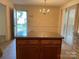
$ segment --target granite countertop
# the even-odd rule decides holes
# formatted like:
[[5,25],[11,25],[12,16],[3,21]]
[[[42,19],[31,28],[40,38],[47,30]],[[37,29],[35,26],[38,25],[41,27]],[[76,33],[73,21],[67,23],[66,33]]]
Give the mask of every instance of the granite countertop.
[[49,35],[37,36],[33,36],[21,37],[15,37],[18,38],[25,38],[23,39],[28,38],[57,38],[64,39],[64,37],[61,37],[63,36],[56,34],[52,34],[54,35],[49,36],[51,35],[47,36]]

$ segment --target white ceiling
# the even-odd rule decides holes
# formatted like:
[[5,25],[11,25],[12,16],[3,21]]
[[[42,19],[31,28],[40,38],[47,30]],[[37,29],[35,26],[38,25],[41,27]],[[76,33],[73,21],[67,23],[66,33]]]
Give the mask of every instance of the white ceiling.
[[[42,5],[44,2],[44,0],[13,0],[14,5],[15,4],[19,4],[28,5]],[[52,6],[58,6],[62,5],[67,2],[71,0],[46,0],[46,4]]]

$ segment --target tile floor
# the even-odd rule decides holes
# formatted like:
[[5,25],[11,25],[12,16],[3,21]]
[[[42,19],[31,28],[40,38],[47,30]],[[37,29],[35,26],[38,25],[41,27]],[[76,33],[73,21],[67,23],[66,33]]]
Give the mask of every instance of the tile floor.
[[70,47],[63,41],[62,44],[61,55],[61,59],[79,59],[77,57],[77,53],[74,49]]
[[[0,47],[2,47],[3,53],[3,55],[0,59],[16,59],[16,43],[15,45],[16,41],[17,40],[11,40],[13,41],[3,42],[5,43],[0,43]],[[62,44],[61,55],[61,59],[79,59],[78,54],[75,50],[70,47],[63,41]]]
[[13,41],[8,41],[3,43],[3,45],[1,42],[0,47],[1,47],[3,51],[3,55],[0,59],[16,59],[16,40],[11,40]]

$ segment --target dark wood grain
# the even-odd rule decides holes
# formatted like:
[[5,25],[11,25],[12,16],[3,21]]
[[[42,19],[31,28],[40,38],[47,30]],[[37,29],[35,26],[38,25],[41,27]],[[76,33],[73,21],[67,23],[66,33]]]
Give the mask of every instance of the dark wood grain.
[[[42,38],[39,37],[39,38],[34,38],[34,37],[33,38],[32,37],[31,38],[16,38],[16,47],[17,47],[17,59],[60,59],[60,54],[61,54],[61,43],[62,43],[62,38],[60,39],[60,38],[44,38],[44,37]],[[24,39],[23,41],[22,39]],[[25,40],[26,39],[26,40]]]

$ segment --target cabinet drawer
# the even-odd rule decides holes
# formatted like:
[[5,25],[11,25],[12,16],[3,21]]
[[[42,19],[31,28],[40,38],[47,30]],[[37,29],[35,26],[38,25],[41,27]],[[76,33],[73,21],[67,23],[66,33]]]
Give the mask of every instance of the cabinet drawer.
[[19,45],[26,45],[35,44],[39,44],[39,41],[37,40],[17,40],[16,44],[17,43]]
[[20,45],[36,45],[34,44],[38,45],[40,44],[43,45],[61,45],[62,43],[62,41],[60,40],[17,40],[17,44]]
[[52,44],[57,45],[61,45],[62,41],[61,43],[61,40],[41,40],[41,44]]
[[16,44],[19,45],[24,45],[29,43],[29,41],[27,40],[16,40]]

